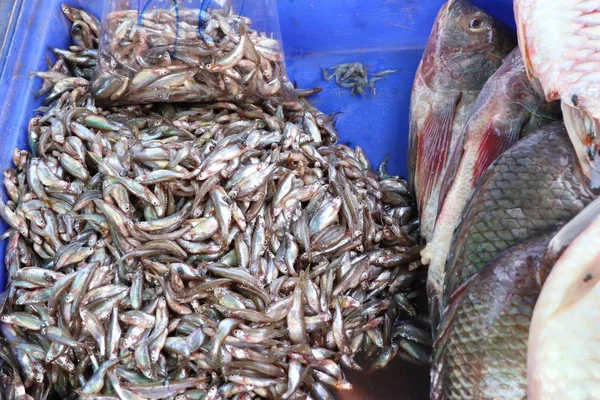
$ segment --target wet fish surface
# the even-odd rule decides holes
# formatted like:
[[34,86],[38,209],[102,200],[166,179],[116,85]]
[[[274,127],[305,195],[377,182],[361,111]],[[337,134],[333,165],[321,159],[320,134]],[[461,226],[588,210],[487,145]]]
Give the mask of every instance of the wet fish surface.
[[429,265],[428,290],[432,304],[437,304],[437,298],[441,295],[444,267],[453,235],[467,200],[483,174],[496,158],[516,143],[519,138],[533,132],[540,126],[551,122],[558,117],[560,113],[555,104],[546,103],[543,94],[538,93],[528,79],[519,49],[515,49],[505,59],[503,64],[487,82],[480,93],[464,128],[464,146],[451,155],[457,159],[451,163],[457,166],[456,170],[449,169],[443,179],[444,184],[451,185],[445,198],[440,197],[439,214],[432,239],[421,253],[425,263]]
[[431,240],[438,214],[439,200],[443,195],[442,179],[458,160],[451,158],[453,150],[462,148],[464,137],[464,127],[479,93],[486,82],[500,66],[504,57],[516,46],[512,35],[501,25],[490,16],[467,0],[449,0],[439,11],[415,78],[411,97],[409,151],[410,182],[414,187],[421,223],[421,233],[427,241]]
[[543,127],[519,142],[497,159],[484,175],[468,202],[459,225],[454,234],[445,270],[445,279],[442,309],[448,304],[448,300],[462,283],[479,270],[491,259],[510,246],[544,232],[553,226],[568,221],[577,214],[596,197],[578,163],[562,122],[557,122]]
[[462,286],[452,299],[435,345],[432,370],[432,399],[461,399],[466,398],[489,399],[521,399],[527,396],[527,344],[530,321],[537,298],[542,289],[541,276],[546,276],[554,264],[555,258],[546,257],[548,243],[556,232],[553,231],[509,248],[496,257]]

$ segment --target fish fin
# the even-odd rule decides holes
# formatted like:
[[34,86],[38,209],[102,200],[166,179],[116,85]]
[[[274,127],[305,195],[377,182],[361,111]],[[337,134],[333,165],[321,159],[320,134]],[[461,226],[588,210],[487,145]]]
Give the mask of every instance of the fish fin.
[[552,239],[548,245],[548,252],[552,255],[556,257],[591,224],[594,220],[600,216],[600,197],[599,197],[589,204],[577,215],[569,222],[561,228],[557,234]]
[[471,213],[475,211],[472,206],[473,196],[471,192],[471,196],[463,209],[467,211],[461,217],[455,230],[452,238],[450,250],[447,257],[444,269],[441,300],[441,309],[447,312],[447,305],[451,303],[458,289],[464,281],[462,277],[465,260],[464,248],[467,237],[466,233],[468,230],[469,226],[466,222],[472,218]]
[[[475,187],[479,179],[488,168],[500,155],[511,147],[519,138],[524,121],[522,119],[506,121],[501,121],[494,118],[482,133],[482,139],[477,152],[475,165],[473,169],[473,187]],[[443,203],[453,183],[464,152],[464,147],[462,142],[457,142],[453,151],[445,174],[442,183],[439,200],[438,211],[438,217],[443,208]]]
[[391,175],[387,172],[387,164],[389,160],[389,153],[387,153],[384,159],[380,164],[377,170],[377,173],[380,179],[383,180],[390,179]]
[[[417,136],[418,132],[417,125],[416,121],[412,118],[413,112],[412,105],[411,103],[409,131],[408,158],[408,163],[409,183],[411,192],[415,195],[415,187],[414,182],[416,166],[416,149],[418,140]],[[414,94],[410,97],[414,97]]]
[[416,163],[416,167],[417,200],[419,204],[419,210],[422,214],[425,205],[438,182],[440,181],[442,172],[449,156],[450,146],[452,138],[452,132],[453,122],[457,104],[461,96],[457,94],[454,99],[446,100],[447,104],[442,107],[434,107],[425,120],[422,130],[419,134],[417,146]]
[[432,364],[430,375],[430,400],[443,400],[443,387],[442,372],[444,367],[443,362],[444,361],[440,361]]
[[475,165],[473,171],[473,186],[475,187],[480,178],[487,169],[500,155],[514,144],[519,138],[523,122],[521,119],[517,120],[501,121],[494,118],[483,133],[481,142],[477,153]]
[[463,283],[459,285],[453,293],[449,294],[448,299],[448,305],[444,308],[443,313],[445,315],[450,313],[460,302],[465,293],[467,288],[472,281],[477,277],[478,273],[475,273],[464,281]]
[[441,322],[442,316],[441,308],[439,302],[439,298],[440,294],[434,294],[428,294],[429,300],[429,311],[430,321],[431,325],[432,337],[437,337],[438,333],[438,329]]
[[452,317],[456,311],[457,307],[456,306],[461,302],[464,295],[465,295],[466,289],[470,283],[478,274],[475,274],[470,277],[458,287],[456,291],[453,292],[448,301],[446,306],[430,301],[430,307],[436,306],[436,310],[430,310],[430,319],[437,315],[439,323],[434,326],[433,319],[432,320],[432,330],[434,330],[433,336],[435,340],[434,347],[435,349],[443,342],[449,323],[452,319]]

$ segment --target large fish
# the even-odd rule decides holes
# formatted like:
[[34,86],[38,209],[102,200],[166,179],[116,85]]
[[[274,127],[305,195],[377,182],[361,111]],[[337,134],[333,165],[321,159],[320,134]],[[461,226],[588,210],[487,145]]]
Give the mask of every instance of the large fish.
[[485,266],[488,261],[509,247],[548,230],[552,226],[569,220],[583,209],[595,196],[579,164],[562,122],[544,126],[520,141],[498,158],[481,179],[467,204],[459,225],[454,234],[445,270],[442,310],[447,300],[464,281]]
[[431,399],[525,399],[527,391],[527,344],[529,327],[536,300],[542,289],[542,279],[552,267],[554,259],[546,256],[547,245],[555,232],[548,232],[529,241],[511,247],[489,262],[484,268],[465,283],[453,298],[436,342],[433,359]]
[[548,100],[560,100],[566,126],[585,174],[592,179],[594,186],[600,186],[600,158],[598,154],[600,142],[600,4],[594,0],[571,0],[567,1],[547,0],[514,0],[514,7],[519,43],[528,72],[543,89]]
[[438,199],[441,187],[441,179],[449,165],[451,149],[462,144],[462,134],[464,125],[478,94],[487,80],[500,66],[504,57],[515,47],[515,40],[487,14],[466,0],[450,0],[439,11],[415,78],[412,94],[411,103],[409,156],[409,167],[419,207],[422,234],[427,240],[431,239],[438,211]]
[[424,262],[429,264],[428,287],[429,297],[435,299],[441,292],[444,267],[454,231],[457,226],[465,204],[480,177],[495,159],[514,144],[519,138],[544,124],[550,123],[559,113],[558,105],[546,103],[544,96],[533,88],[527,76],[520,51],[516,48],[506,58],[503,64],[487,82],[479,95],[464,129],[464,145],[453,152],[452,157],[459,160],[450,163],[458,168],[449,168],[442,181],[452,186],[444,199],[440,196],[440,212],[435,227],[433,237],[421,254]]
[[[554,251],[559,251],[565,242],[573,241],[555,264],[544,285],[534,310],[529,333],[527,358],[528,400],[561,400],[598,399],[600,392],[600,283],[600,219],[598,215],[600,207],[600,199],[597,199],[572,221],[551,241],[550,248]],[[577,231],[584,231],[577,236]],[[567,234],[561,235],[565,230]]]

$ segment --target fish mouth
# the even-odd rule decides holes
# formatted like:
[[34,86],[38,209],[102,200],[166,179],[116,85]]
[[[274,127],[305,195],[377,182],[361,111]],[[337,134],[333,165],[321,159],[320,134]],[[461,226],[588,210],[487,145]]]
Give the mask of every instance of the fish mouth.
[[561,103],[564,121],[569,137],[573,145],[579,163],[585,176],[590,180],[592,189],[596,191],[600,189],[600,119],[594,117],[580,105],[576,106],[571,104],[567,101],[563,100]]

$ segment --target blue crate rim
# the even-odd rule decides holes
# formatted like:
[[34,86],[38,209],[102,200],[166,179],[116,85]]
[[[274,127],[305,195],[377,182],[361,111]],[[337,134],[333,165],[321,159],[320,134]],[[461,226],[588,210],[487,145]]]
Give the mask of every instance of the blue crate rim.
[[21,1],[15,1],[11,10],[8,20],[7,30],[5,34],[0,53],[0,77],[4,77],[4,71],[7,64],[8,58],[8,54],[11,48],[14,41],[15,34],[16,30],[18,17],[24,4],[27,0]]

